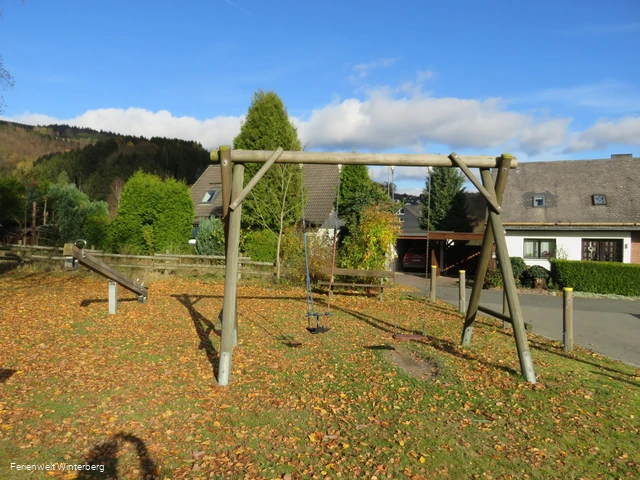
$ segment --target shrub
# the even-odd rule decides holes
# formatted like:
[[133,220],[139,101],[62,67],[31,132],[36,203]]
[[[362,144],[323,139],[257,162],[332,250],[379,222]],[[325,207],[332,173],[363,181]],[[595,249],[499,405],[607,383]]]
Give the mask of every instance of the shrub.
[[546,286],[548,280],[550,275],[550,271],[539,265],[533,265],[523,271],[521,275],[522,283],[525,286],[531,288],[538,286],[542,283]]
[[[309,274],[312,284],[323,278],[322,270],[326,268],[331,268],[332,260],[333,235],[329,236],[320,234],[317,232],[307,232],[307,251]],[[293,266],[293,273],[299,279],[306,279],[306,267],[304,253],[302,249],[302,254]]]
[[527,268],[527,266],[522,257],[510,257],[511,265],[514,277],[518,286],[521,284],[521,277],[523,273]]
[[253,230],[248,232],[244,241],[244,254],[249,257],[254,261],[269,262],[275,262],[277,246],[277,237],[269,230]]
[[500,288],[504,287],[502,275],[499,269],[495,269],[487,271],[483,285],[483,289],[496,288]]
[[572,287],[577,291],[604,294],[615,294],[629,296],[640,296],[640,265],[613,262],[575,261],[552,259],[551,264],[551,275],[553,282],[561,288]]
[[195,252],[198,255],[225,255],[224,226],[221,220],[217,218],[209,218],[200,222],[196,239]]
[[157,176],[138,171],[126,182],[121,197],[118,212],[109,230],[111,248],[116,251],[128,251],[133,253],[148,254],[168,250],[182,251],[188,243],[191,234],[194,215],[194,209],[189,189],[184,183],[172,179],[162,180]]

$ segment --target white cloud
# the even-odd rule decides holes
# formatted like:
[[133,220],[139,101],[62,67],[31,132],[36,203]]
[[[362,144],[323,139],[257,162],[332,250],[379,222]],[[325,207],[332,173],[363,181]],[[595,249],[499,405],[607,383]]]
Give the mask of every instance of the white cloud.
[[46,115],[26,113],[9,119],[16,122],[37,125],[59,123],[137,136],[151,137],[155,136],[198,141],[206,148],[210,149],[225,144],[232,144],[234,136],[238,134],[243,117],[225,116],[220,116],[204,120],[200,120],[189,116],[176,117],[166,110],[155,112],[140,108],[119,109],[115,108],[107,108],[86,111],[83,115],[69,119],[59,119]]
[[551,120],[537,124],[533,123],[523,128],[518,138],[519,143],[519,147],[530,154],[536,154],[565,144],[567,140],[569,125],[573,119],[568,118]]
[[592,126],[581,132],[572,135],[569,145],[566,150],[567,152],[588,150],[595,149],[604,149],[612,144],[635,145],[640,145],[640,117],[633,117],[629,116],[615,121],[607,120],[600,120]]
[[370,63],[362,64],[357,64],[353,66],[352,70],[356,73],[361,76],[367,76],[373,69],[380,68],[386,68],[391,66],[397,62],[399,58],[383,58],[374,61]]

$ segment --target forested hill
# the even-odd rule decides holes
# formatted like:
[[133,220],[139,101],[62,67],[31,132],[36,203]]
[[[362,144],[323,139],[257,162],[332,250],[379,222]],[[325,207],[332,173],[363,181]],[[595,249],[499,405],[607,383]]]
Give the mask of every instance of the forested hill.
[[0,169],[10,169],[17,168],[23,170],[29,169],[35,160],[41,156],[54,152],[63,152],[84,147],[102,139],[117,136],[108,132],[99,132],[94,130],[63,125],[33,126],[0,120]]
[[125,181],[136,171],[140,169],[148,173],[154,173],[164,177],[171,177],[185,181],[189,184],[194,183],[210,162],[209,153],[197,142],[154,137],[149,140],[141,137],[120,136],[99,141],[80,149],[45,155],[36,160],[33,167],[33,172],[38,180],[56,182],[63,171],[70,182],[74,183],[93,200],[107,200],[111,192]]

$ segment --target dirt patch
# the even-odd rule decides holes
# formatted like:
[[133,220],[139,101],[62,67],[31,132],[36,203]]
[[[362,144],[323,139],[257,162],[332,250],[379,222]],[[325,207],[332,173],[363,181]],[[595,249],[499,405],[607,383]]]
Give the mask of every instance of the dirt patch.
[[397,350],[390,350],[385,353],[386,358],[394,365],[402,369],[409,375],[415,378],[424,379],[433,378],[437,376],[439,371],[437,363],[435,361],[421,357],[416,354],[409,352]]

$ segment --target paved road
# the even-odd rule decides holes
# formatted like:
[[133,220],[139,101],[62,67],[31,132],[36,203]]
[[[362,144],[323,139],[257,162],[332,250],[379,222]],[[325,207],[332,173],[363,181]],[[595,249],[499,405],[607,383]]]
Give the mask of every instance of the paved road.
[[[626,300],[596,299],[574,297],[574,343],[586,348],[632,365],[640,367],[640,301]],[[562,296],[530,295],[524,294],[519,296],[524,319],[533,324],[533,332],[562,342]],[[458,306],[459,291],[456,279],[438,278],[437,298],[453,305]],[[502,312],[502,291],[485,291],[482,294],[480,304]],[[397,273],[396,282],[412,286],[424,291],[425,287],[425,279]],[[472,290],[467,289],[467,302]]]

